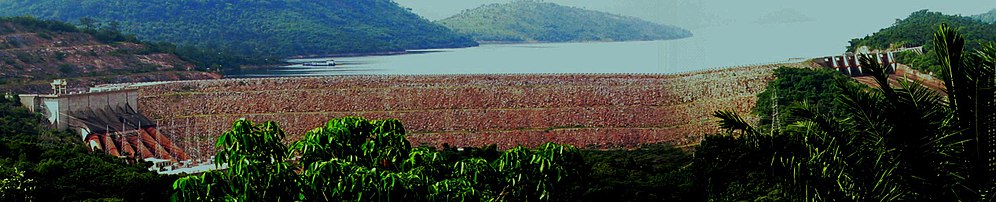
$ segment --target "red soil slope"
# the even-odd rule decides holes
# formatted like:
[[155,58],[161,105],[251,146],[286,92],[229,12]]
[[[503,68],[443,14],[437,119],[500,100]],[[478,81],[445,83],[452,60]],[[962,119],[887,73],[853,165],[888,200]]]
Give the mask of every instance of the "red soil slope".
[[217,79],[223,77],[219,74],[211,72],[193,71],[194,65],[172,54],[156,53],[145,53],[145,45],[126,42],[104,43],[89,34],[81,32],[62,32],[33,27],[11,22],[0,22],[0,92],[31,93],[51,93],[49,84],[52,79],[70,79],[71,90],[82,90],[86,87],[99,84],[131,82],[160,81],[187,79]]

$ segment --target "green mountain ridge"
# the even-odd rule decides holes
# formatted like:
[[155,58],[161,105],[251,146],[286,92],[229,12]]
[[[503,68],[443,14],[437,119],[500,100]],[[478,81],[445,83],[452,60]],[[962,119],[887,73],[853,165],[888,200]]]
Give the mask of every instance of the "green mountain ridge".
[[636,18],[595,11],[543,2],[526,0],[513,2],[505,4],[491,4],[468,10],[437,22],[460,33],[468,35],[478,41],[517,42],[558,42],[581,41],[622,41],[645,40],[662,40],[683,38],[693,36],[689,31],[673,26],[657,24]]
[[924,46],[925,54],[919,54],[908,52],[902,52],[896,55],[897,61],[919,70],[933,73],[937,76],[941,76],[942,65],[934,52],[932,41],[934,36],[933,34],[941,24],[945,24],[961,32],[965,38],[965,46],[969,49],[978,49],[982,43],[996,41],[996,24],[982,22],[972,17],[953,15],[948,15],[938,12],[931,12],[926,9],[912,13],[907,19],[897,20],[895,24],[866,37],[851,40],[848,50],[852,51],[862,46],[867,46],[873,49],[889,49],[913,46]]
[[916,46],[925,45],[932,41],[934,33],[939,25],[946,24],[960,30],[966,39],[966,45],[971,48],[977,47],[979,43],[987,41],[996,41],[996,25],[992,24],[984,23],[970,17],[952,15],[948,15],[938,12],[932,12],[928,10],[922,10],[913,13],[908,17],[902,20],[898,20],[891,26],[883,29],[871,35],[861,38],[851,40],[848,50],[852,51],[861,46],[868,46],[873,49],[886,49],[892,47],[907,45],[912,45]]
[[193,45],[251,55],[281,56],[320,55],[344,53],[364,53],[398,51],[411,49],[465,47],[478,45],[475,42],[444,27],[433,23],[388,0],[191,0],[181,1],[159,0],[126,1],[110,0],[6,0],[0,2],[0,15],[12,16],[31,15],[44,19],[77,22],[84,18],[91,18],[108,26],[118,28],[127,33],[134,34],[147,41],[163,41],[185,45]]
[[992,23],[996,22],[996,9],[994,9],[982,14],[974,15],[973,14],[972,18],[988,23]]

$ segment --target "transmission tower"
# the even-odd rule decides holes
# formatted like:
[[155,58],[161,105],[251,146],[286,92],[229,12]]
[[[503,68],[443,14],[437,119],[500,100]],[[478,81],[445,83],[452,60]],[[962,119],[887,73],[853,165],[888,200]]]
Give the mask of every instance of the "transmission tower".
[[770,130],[772,136],[774,135],[776,130],[779,130],[780,126],[779,120],[778,99],[777,89],[771,89],[773,90],[772,103],[771,110],[772,108],[771,118],[772,122],[772,126]]

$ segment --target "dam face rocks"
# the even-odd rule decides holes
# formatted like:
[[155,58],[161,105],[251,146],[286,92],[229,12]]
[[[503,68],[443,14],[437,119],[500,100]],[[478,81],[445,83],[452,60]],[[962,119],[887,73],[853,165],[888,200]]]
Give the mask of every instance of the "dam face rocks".
[[684,145],[696,144],[703,135],[719,132],[711,112],[728,108],[745,114],[755,104],[756,96],[773,78],[774,65],[718,70],[678,75],[459,75],[433,76],[347,76],[304,78],[233,79],[177,82],[140,87],[139,110],[157,122],[164,134],[170,135],[179,146],[188,150],[191,156],[207,157],[213,154],[213,144],[216,137],[231,127],[231,123],[240,118],[261,122],[268,120],[276,121],[289,134],[288,141],[296,140],[306,131],[321,126],[333,117],[360,116],[371,119],[397,118],[404,123],[410,141],[417,145],[479,146],[493,144],[505,149],[516,145],[533,146],[550,141],[590,148],[616,148],[663,142]]

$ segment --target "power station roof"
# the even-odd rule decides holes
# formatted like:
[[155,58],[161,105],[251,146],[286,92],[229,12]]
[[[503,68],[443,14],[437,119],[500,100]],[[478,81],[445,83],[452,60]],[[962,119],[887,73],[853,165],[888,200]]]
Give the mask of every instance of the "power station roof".
[[70,125],[76,127],[86,128],[93,133],[114,132],[130,131],[148,127],[156,126],[155,122],[141,114],[133,110],[128,104],[94,109],[90,108],[77,111],[69,112],[67,119]]

